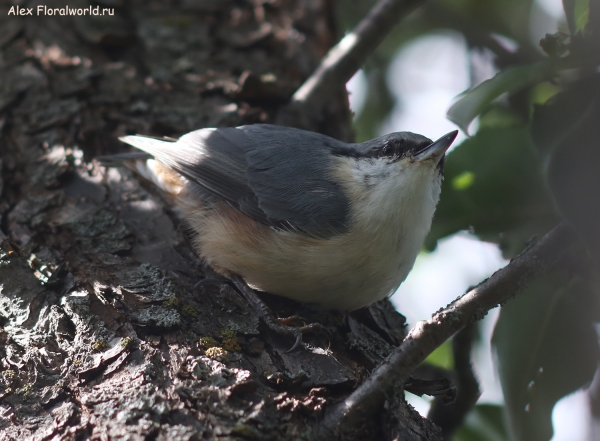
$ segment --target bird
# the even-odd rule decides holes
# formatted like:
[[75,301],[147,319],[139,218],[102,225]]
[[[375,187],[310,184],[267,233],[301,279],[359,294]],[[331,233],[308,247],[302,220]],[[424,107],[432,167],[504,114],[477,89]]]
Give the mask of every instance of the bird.
[[365,307],[394,293],[409,273],[429,231],[440,194],[446,152],[459,131],[453,131],[434,141],[424,136],[409,132],[395,132],[361,143],[347,143],[322,134],[290,127],[266,124],[255,124],[236,127],[198,129],[176,139],[162,139],[138,135],[125,136],[119,139],[139,150],[97,158],[106,165],[125,164],[169,194],[192,233],[192,243],[199,256],[224,277],[240,277],[250,288],[328,309],[350,312]]

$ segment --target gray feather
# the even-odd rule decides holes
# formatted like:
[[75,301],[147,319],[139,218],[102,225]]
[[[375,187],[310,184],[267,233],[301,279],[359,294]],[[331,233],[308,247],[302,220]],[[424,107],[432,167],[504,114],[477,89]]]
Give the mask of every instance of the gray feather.
[[342,149],[346,144],[321,134],[286,127],[269,125],[251,125],[234,128],[202,129],[186,134],[175,143],[137,136],[128,136],[121,140],[148,153],[186,177],[200,194],[226,201],[243,213],[263,224],[277,228],[295,230],[311,236],[326,237],[346,231],[350,216],[349,201],[341,188],[328,175],[332,165],[331,149]]

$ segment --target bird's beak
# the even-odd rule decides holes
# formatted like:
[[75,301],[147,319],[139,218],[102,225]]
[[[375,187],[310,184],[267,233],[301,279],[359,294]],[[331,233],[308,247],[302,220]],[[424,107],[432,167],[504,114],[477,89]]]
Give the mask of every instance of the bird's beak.
[[415,157],[419,162],[424,161],[429,159],[433,159],[437,163],[443,158],[445,153],[452,143],[458,134],[458,129],[443,136],[416,154]]

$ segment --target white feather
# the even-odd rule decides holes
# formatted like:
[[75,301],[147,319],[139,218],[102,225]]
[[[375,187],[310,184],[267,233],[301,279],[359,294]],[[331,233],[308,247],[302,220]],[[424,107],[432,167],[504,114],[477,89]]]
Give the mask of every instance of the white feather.
[[441,176],[432,161],[414,162],[405,159],[389,165],[383,159],[359,160],[351,158],[338,158],[332,177],[341,184],[352,204],[352,220],[348,233],[328,239],[309,238],[296,233],[276,230],[250,220],[231,208],[209,212],[195,209],[197,205],[183,194],[179,204],[197,234],[196,243],[202,256],[215,268],[226,274],[230,272],[239,274],[251,285],[267,292],[338,310],[354,310],[368,305],[393,293],[404,280],[411,269],[429,230],[441,189]]

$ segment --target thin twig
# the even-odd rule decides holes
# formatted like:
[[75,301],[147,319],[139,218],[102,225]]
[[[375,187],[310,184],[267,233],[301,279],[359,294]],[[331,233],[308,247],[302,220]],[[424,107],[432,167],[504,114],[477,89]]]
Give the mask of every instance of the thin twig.
[[299,104],[319,108],[332,99],[334,95],[360,68],[381,42],[398,23],[418,6],[422,4],[425,0],[380,0],[357,26],[354,31],[348,34],[335,46],[325,56],[316,70],[295,93],[292,98],[292,105]]
[[483,318],[489,310],[502,304],[516,295],[535,277],[545,272],[557,261],[574,238],[574,233],[570,227],[563,222],[553,229],[536,244],[528,248],[505,267],[499,270],[478,286],[457,299],[445,308],[437,312],[428,320],[417,323],[403,342],[372,374],[366,381],[345,400],[330,410],[317,428],[316,439],[323,440],[335,439],[343,432],[355,430],[363,425],[381,409],[387,392],[392,390],[395,384],[405,381],[433,350],[468,324]]

